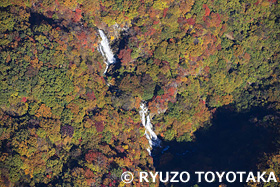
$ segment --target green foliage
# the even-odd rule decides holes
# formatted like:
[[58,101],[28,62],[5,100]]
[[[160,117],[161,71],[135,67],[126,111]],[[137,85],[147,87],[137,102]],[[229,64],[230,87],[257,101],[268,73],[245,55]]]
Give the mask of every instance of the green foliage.
[[168,129],[164,134],[165,139],[169,141],[173,140],[175,137],[175,131],[172,129]]
[[[227,105],[234,106],[239,112],[257,106],[266,106],[279,111],[279,76],[279,7],[276,1],[207,1],[164,1],[136,0],[98,1],[88,0],[66,1],[9,1],[5,0],[1,2],[0,17],[0,144],[2,148],[0,152],[0,185],[18,186],[22,185],[101,186],[121,186],[120,176],[123,171],[153,170],[153,161],[146,151],[148,145],[138,112],[141,101],[146,101],[156,133],[161,135],[165,141],[192,141],[194,132],[209,122],[215,109]],[[107,76],[102,74],[105,67],[104,60],[97,49],[100,39],[97,31],[98,27],[104,29],[115,55],[120,58],[121,63],[110,66]],[[279,173],[277,166],[277,155],[272,155],[269,159],[268,167]],[[277,125],[265,118],[263,123]],[[30,16],[41,15],[35,18]]]
[[2,33],[8,31],[12,31],[14,27],[15,23],[14,21],[14,17],[13,15],[3,11],[4,12],[0,12],[0,32]]
[[176,139],[178,142],[188,142],[192,141],[192,135],[189,133],[185,133],[185,134],[181,136]]

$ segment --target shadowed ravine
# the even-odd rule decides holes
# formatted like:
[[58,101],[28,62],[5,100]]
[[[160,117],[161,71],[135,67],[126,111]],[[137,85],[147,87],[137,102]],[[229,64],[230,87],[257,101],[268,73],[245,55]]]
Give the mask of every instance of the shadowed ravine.
[[[169,142],[162,142],[162,149],[153,151],[156,171],[187,171],[191,174],[197,171],[247,171],[258,171],[257,165],[266,152],[267,154],[275,152],[277,148],[275,147],[274,142],[276,135],[275,131],[271,128],[266,128],[251,122],[252,117],[259,120],[272,112],[263,109],[257,108],[245,113],[236,113],[224,108],[217,111],[212,121],[212,126],[206,129],[198,130],[195,134],[195,139],[193,142],[181,143],[175,141]],[[173,183],[174,186],[190,186],[198,183],[193,180],[186,184],[181,184]],[[215,182],[211,183],[200,183],[199,186],[217,186],[221,183]],[[244,186],[245,183],[236,182],[238,183],[227,184],[227,186]],[[163,152],[161,151],[168,145],[169,149]],[[197,177],[191,176],[191,179],[197,179]]]

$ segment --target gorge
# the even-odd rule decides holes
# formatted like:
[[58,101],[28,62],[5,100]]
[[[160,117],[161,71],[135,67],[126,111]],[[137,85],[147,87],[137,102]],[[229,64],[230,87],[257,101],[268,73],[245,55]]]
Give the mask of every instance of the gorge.
[[[150,153],[148,154],[151,155],[151,150],[153,146],[160,146],[160,141],[157,136],[153,130],[153,126],[151,122],[149,113],[148,109],[145,105],[143,101],[140,106],[140,110],[139,112],[142,124],[145,128],[145,134],[144,134],[149,142],[149,146],[146,150]],[[98,31],[102,40],[101,41],[98,49],[104,58],[105,59],[104,62],[106,64],[106,68],[103,74],[105,75],[108,69],[109,65],[113,64],[117,61],[116,60],[112,51],[110,47],[109,41],[105,34],[102,30],[99,29]]]

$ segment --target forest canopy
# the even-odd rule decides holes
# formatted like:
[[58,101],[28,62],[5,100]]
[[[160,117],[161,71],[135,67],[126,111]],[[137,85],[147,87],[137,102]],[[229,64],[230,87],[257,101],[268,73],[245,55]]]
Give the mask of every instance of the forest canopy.
[[[121,172],[129,170],[134,173],[141,170],[154,171],[153,159],[146,150],[149,143],[144,134],[145,130],[141,123],[139,112],[140,103],[145,101],[149,109],[155,132],[162,140],[184,142],[194,140],[194,132],[200,128],[211,125],[211,119],[217,109],[226,106],[235,111],[245,111],[257,105],[276,110],[275,118],[264,121],[265,125],[275,125],[279,132],[280,87],[279,50],[279,2],[275,0],[224,1],[194,0],[71,0],[40,1],[36,0],[1,0],[0,7],[0,148],[0,185],[8,186],[124,186],[120,179]],[[97,47],[101,40],[97,29],[101,29],[106,33],[118,63],[109,67],[107,74],[103,75],[106,64]],[[268,156],[260,166],[261,171],[271,169],[280,177],[279,152]],[[145,183],[140,185],[152,186],[156,184]],[[140,184],[135,181],[131,186]]]

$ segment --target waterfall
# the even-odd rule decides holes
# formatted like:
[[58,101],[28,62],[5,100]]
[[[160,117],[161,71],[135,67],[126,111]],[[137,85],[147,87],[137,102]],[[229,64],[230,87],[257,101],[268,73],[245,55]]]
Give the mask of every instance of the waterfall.
[[148,112],[148,108],[146,107],[144,103],[141,103],[140,108],[139,114],[140,114],[142,124],[145,128],[145,135],[149,142],[149,148],[148,146],[147,150],[151,156],[151,150],[153,146],[160,146],[160,141],[157,136],[153,130],[153,126],[150,120],[150,116]]
[[[145,135],[149,142],[149,146],[147,149],[147,150],[151,156],[151,150],[153,146],[160,146],[160,141],[157,136],[153,130],[153,126],[150,120],[150,116],[147,108],[144,103],[141,103],[140,108],[139,115],[140,113],[141,121],[142,123],[145,128]],[[106,68],[104,72],[105,75],[107,71],[110,64],[114,64],[116,61],[116,60],[112,51],[111,50],[108,39],[107,38],[103,31],[99,29],[98,31],[101,38],[102,39],[98,48],[99,51],[105,59],[104,63],[106,64]]]
[[108,39],[103,31],[99,29],[98,31],[101,38],[102,39],[98,48],[98,49],[102,55],[106,60],[107,61],[104,61],[106,65],[106,68],[103,74],[107,74],[106,73],[108,69],[109,65],[115,63],[116,60],[112,51],[111,50]]

